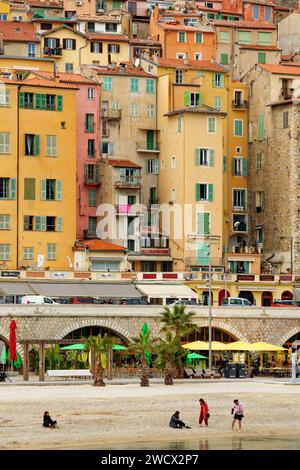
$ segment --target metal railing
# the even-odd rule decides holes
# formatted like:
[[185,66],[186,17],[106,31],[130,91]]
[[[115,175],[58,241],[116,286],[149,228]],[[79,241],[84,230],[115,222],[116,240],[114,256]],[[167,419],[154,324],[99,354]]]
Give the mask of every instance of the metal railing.
[[160,143],[156,142],[157,143],[151,143],[144,141],[142,142],[137,142],[137,151],[146,152],[159,152],[160,150]]

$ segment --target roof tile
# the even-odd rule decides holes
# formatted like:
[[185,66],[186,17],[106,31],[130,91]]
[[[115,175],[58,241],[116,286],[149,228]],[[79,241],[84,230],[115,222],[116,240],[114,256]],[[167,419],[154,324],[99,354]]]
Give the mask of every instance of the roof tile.
[[40,42],[36,34],[35,25],[29,22],[7,21],[0,21],[0,32],[3,33],[3,41],[20,42]]

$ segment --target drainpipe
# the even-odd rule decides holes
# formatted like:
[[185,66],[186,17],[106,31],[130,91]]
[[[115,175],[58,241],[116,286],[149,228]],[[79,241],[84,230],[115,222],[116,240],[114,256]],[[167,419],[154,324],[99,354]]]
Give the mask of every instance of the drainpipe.
[[17,117],[16,130],[17,138],[16,142],[17,150],[16,148],[17,158],[17,169],[16,174],[17,178],[16,189],[16,245],[16,268],[19,269],[19,205],[20,183],[20,142],[19,144],[20,138],[20,116],[19,101],[19,97],[21,86],[22,85],[18,85],[17,94]]
[[79,50],[79,66],[80,66],[82,65],[81,60],[81,51],[82,49],[87,47],[88,45],[88,39],[86,39],[86,43],[85,45],[80,47]]

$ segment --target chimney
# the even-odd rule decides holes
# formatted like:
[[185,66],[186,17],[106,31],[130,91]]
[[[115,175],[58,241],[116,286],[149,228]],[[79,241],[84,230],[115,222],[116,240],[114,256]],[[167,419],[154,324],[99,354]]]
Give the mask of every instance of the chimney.
[[57,82],[58,76],[58,66],[55,62],[54,65],[54,77]]

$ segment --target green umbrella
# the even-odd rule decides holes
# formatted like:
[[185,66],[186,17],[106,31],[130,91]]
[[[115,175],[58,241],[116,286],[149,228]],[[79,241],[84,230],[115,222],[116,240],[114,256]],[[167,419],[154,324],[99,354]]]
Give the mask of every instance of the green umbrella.
[[86,348],[85,344],[81,343],[77,344],[74,344],[67,346],[61,348],[61,350],[85,350]]
[[202,355],[195,353],[189,353],[187,356],[187,357],[189,360],[194,359],[208,359],[208,358]]
[[6,348],[4,344],[3,346],[0,357],[0,363],[2,364],[6,364]]
[[122,345],[117,344],[113,346],[112,349],[115,350],[127,350],[128,348]]
[[17,353],[17,360],[13,363],[16,369],[19,369],[22,365],[22,360],[19,353]]
[[[141,332],[142,336],[145,336],[149,331],[149,327],[147,323],[146,322],[142,325]],[[146,352],[145,354],[145,358],[148,364],[150,363],[151,358],[151,354],[150,352]]]

